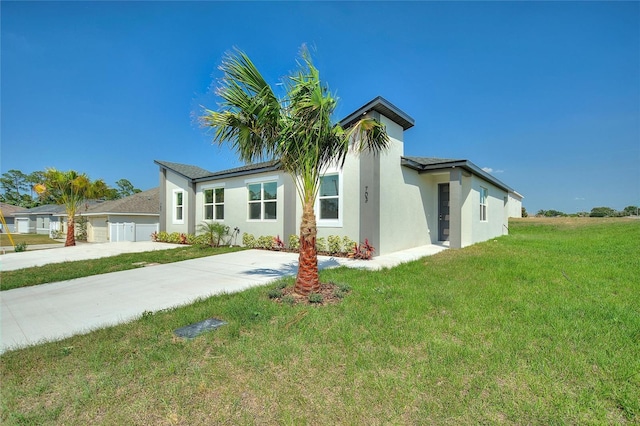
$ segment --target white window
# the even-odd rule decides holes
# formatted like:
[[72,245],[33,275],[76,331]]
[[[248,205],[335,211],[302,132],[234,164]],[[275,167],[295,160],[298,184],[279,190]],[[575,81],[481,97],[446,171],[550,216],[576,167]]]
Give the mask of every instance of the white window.
[[216,188],[205,188],[203,192],[204,192],[204,216],[203,216],[205,220],[224,220],[224,187],[218,187]]
[[342,193],[343,193],[341,172],[334,173],[327,173],[320,178],[320,185],[316,210],[316,214],[318,219],[317,226],[334,227],[342,227],[343,205]]
[[487,221],[487,209],[488,191],[485,187],[480,187],[480,221]]
[[271,181],[269,182],[261,182],[249,183],[247,184],[248,200],[248,220],[277,220],[277,181]]
[[184,190],[173,190],[173,224],[184,224]]

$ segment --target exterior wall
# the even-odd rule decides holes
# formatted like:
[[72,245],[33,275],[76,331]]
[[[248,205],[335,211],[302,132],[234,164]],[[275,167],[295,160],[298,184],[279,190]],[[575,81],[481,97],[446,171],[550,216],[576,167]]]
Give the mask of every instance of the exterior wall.
[[[219,222],[226,224],[232,230],[236,227],[240,229],[240,237],[246,232],[257,237],[265,235],[279,236],[286,242],[285,222],[291,223],[290,215],[292,211],[290,204],[295,198],[295,188],[292,192],[293,182],[288,175],[280,171],[273,171],[251,175],[201,182],[196,185],[195,200],[195,210],[194,214],[196,227],[204,221],[204,189],[216,187],[224,187],[224,219]],[[247,186],[250,182],[277,181],[277,189],[276,220],[248,220],[248,194]]]
[[[463,247],[472,244],[488,240],[505,234],[506,230],[505,199],[508,195],[506,191],[495,186],[486,181],[475,176],[472,177],[472,188],[468,205],[466,211],[469,216],[469,221],[472,225],[471,239],[465,240]],[[488,192],[487,211],[487,221],[480,221],[480,187],[487,188]]]
[[522,197],[517,194],[510,192],[508,195],[508,201],[507,205],[508,217],[518,218],[522,218]]
[[[163,195],[161,192],[161,214],[165,214],[166,226],[165,231],[171,233],[175,232],[184,233],[189,233],[189,226],[195,226],[189,219],[193,209],[190,209],[189,200],[194,195],[190,189],[191,185],[187,179],[171,171],[167,171],[166,176],[166,180],[164,184],[166,189]],[[176,223],[173,218],[174,214],[174,194],[176,190],[184,190],[183,201],[183,219],[182,223]]]
[[[316,215],[318,235],[319,238],[326,238],[331,235],[336,235],[342,237],[348,237],[352,240],[356,241],[360,241],[360,205],[364,197],[365,188],[361,183],[360,169],[361,159],[357,156],[353,154],[349,154],[341,171],[336,167],[329,168],[326,173],[340,173],[340,180],[341,192],[339,195],[341,203],[339,213],[339,221],[322,221],[319,217],[319,203],[316,199]],[[301,220],[302,208],[299,199],[297,202],[296,225],[295,234],[298,235]]]
[[381,115],[380,120],[385,124],[391,143],[390,148],[380,156],[380,170],[379,183],[380,199],[379,240],[377,250],[378,255],[423,245],[430,244],[431,240],[427,218],[425,212],[433,198],[428,189],[421,186],[425,181],[418,174],[401,166],[400,158],[403,154],[403,130],[401,126]]

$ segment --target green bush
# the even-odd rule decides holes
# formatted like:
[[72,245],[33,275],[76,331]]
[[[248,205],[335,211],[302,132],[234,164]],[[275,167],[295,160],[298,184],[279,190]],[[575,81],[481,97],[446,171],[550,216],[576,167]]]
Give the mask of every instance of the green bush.
[[274,238],[273,236],[259,236],[256,242],[256,248],[267,249],[271,249],[273,248],[273,244]]
[[324,299],[322,294],[318,293],[312,293],[308,295],[308,301],[311,303],[322,303]]
[[242,245],[248,248],[256,248],[256,240],[254,236],[245,232],[242,237]]
[[335,254],[343,252],[342,247],[342,240],[340,236],[332,235],[331,235],[327,237],[327,242],[328,250],[331,254]]
[[23,252],[27,250],[27,243],[23,242],[18,242],[20,243],[15,244],[14,249],[15,252]]
[[293,234],[289,236],[288,245],[289,249],[295,251],[299,250],[300,244],[299,236]]
[[344,236],[342,242],[343,252],[347,253],[353,250],[353,249],[356,244],[356,242],[352,240],[347,236]]
[[319,252],[326,252],[327,250],[327,246],[326,241],[324,237],[318,237],[320,238],[316,238],[316,250]]
[[219,222],[203,222],[198,226],[198,230],[204,237],[205,244],[209,245],[212,247],[218,247],[222,244],[227,244],[224,237],[228,237],[230,229],[229,227]]

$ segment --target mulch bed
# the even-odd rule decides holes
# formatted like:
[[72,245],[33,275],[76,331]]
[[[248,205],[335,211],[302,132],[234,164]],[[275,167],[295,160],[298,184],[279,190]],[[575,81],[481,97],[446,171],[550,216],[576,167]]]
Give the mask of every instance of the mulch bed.
[[341,302],[343,298],[336,295],[342,293],[343,297],[347,292],[342,291],[339,286],[333,283],[321,283],[320,286],[321,286],[319,294],[322,294],[322,302],[310,302],[309,296],[304,296],[294,293],[294,286],[288,286],[282,289],[282,297],[272,298],[278,303],[290,303],[291,299],[295,305],[299,304],[315,306],[322,306],[336,304]]

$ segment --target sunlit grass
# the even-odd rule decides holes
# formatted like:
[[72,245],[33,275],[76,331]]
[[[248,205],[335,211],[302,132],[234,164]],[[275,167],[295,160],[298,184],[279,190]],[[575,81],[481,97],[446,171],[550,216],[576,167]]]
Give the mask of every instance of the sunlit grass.
[[[8,424],[534,424],[637,424],[640,419],[640,259],[639,252],[640,222],[541,223],[523,220],[511,223],[511,235],[461,250],[451,250],[388,270],[372,272],[342,268],[322,272],[322,279],[349,284],[352,290],[340,304],[323,307],[278,305],[266,297],[273,285],[199,301],[192,306],[146,315],[138,321],[61,341],[1,355],[2,422]],[[189,341],[174,337],[172,330],[211,317],[222,319],[229,324]]]
[[[11,239],[13,240],[14,244],[25,243],[28,245],[49,244],[58,244],[62,245],[64,243],[51,239],[48,235],[40,234],[11,234]],[[8,234],[4,233],[0,233],[0,247],[11,247],[11,242]]]

